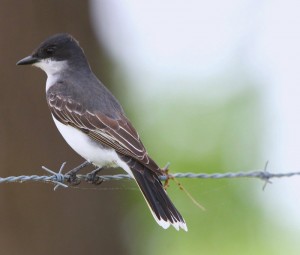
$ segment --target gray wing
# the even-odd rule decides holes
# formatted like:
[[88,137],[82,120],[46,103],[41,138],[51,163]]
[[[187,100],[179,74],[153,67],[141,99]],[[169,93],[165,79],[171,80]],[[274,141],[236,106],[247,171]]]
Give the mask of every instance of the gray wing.
[[134,158],[143,165],[154,172],[160,175],[163,173],[157,165],[149,156],[136,131],[126,117],[121,112],[118,119],[111,118],[99,112],[91,112],[83,107],[84,106],[67,97],[64,97],[51,92],[47,94],[47,101],[50,109],[53,115],[58,121],[76,128],[85,133],[94,140],[114,149],[120,154]]

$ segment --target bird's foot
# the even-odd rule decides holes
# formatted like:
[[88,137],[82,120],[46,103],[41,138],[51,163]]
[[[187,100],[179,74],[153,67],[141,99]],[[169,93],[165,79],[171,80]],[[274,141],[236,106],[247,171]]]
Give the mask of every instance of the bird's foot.
[[65,174],[65,175],[67,178],[67,182],[68,182],[72,185],[76,185],[80,184],[81,181],[80,180],[77,176],[77,173],[82,169],[88,165],[91,164],[89,161],[86,161],[84,162],[80,165],[74,168]]
[[100,168],[97,168],[91,172],[87,174],[86,180],[87,182],[92,184],[99,185],[104,181],[101,177],[97,175],[102,169],[103,168],[98,167]]

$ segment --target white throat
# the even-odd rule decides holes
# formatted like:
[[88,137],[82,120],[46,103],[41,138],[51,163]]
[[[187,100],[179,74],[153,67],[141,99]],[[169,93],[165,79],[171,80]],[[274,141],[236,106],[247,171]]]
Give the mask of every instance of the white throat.
[[54,84],[56,83],[56,82],[60,77],[63,71],[67,69],[68,67],[67,61],[57,61],[49,59],[45,59],[33,64],[33,65],[41,69],[46,72],[47,76],[46,87],[46,93],[50,87]]

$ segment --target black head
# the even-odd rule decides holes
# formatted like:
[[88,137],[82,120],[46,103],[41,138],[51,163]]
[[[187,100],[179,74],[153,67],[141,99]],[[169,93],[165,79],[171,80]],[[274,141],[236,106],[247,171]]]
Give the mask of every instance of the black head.
[[17,62],[17,65],[23,65],[36,64],[42,60],[61,61],[76,59],[80,58],[85,60],[85,57],[83,51],[80,47],[78,42],[70,35],[65,33],[60,33],[62,34],[57,34],[50,37],[40,44],[40,46],[29,56]]

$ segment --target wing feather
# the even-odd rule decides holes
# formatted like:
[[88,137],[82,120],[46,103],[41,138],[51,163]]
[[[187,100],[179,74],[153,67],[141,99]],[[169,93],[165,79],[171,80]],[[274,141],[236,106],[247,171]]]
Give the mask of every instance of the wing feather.
[[80,130],[85,133],[94,140],[114,149],[122,155],[133,157],[149,169],[160,175],[163,173],[157,165],[148,155],[147,151],[142,143],[138,134],[126,117],[121,112],[118,119],[111,118],[99,112],[92,112],[85,108],[80,104],[69,98],[58,95],[54,93],[47,93],[47,101],[50,109],[55,118],[66,125],[69,125]]

